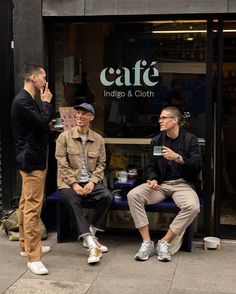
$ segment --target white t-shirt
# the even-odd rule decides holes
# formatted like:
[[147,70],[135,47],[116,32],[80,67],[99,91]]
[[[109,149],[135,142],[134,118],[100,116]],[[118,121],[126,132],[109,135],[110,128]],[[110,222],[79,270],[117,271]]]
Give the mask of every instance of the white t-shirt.
[[[87,162],[86,158],[87,159],[83,150],[82,157],[82,165],[81,176],[79,182],[82,183],[88,182],[89,178],[89,173],[87,167]],[[80,136],[82,140],[82,143],[84,146],[87,140],[87,135],[80,135]],[[84,148],[83,149],[84,151]]]

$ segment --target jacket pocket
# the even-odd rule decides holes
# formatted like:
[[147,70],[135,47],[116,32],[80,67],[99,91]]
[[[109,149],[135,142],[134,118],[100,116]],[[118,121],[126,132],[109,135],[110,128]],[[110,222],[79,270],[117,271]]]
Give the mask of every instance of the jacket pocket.
[[17,167],[21,170],[27,170],[44,169],[46,166],[46,159],[47,155],[46,150],[46,146],[44,149],[41,145],[35,146],[36,145],[31,145],[27,142],[23,150],[17,155],[16,159],[17,163]]
[[90,172],[93,172],[95,170],[97,162],[97,160],[99,156],[99,151],[92,151],[88,152],[88,167]]
[[67,150],[68,157],[68,161],[69,161],[71,167],[74,168],[79,168],[81,159],[81,155],[78,149],[69,147]]

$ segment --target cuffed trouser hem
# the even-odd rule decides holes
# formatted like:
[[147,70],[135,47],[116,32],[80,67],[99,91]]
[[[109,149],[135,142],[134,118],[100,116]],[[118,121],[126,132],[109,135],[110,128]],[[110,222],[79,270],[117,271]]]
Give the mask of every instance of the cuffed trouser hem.
[[173,233],[177,235],[181,235],[184,231],[185,233],[186,228],[191,224],[192,224],[192,223],[197,216],[200,210],[198,212],[193,214],[189,219],[188,222],[185,222],[182,227],[177,227],[176,223],[175,225],[176,219],[178,216],[177,214],[176,218],[173,220],[173,224],[172,222],[169,227]]
[[135,224],[135,227],[138,229],[142,228],[149,225],[149,222],[145,222],[147,223],[143,223]]
[[78,236],[78,240],[86,236],[91,235],[91,232],[87,232],[89,233],[84,233]]
[[170,225],[169,228],[175,235],[181,235],[185,230],[186,229],[180,230],[176,230],[175,227],[174,229],[172,225]]
[[105,229],[101,229],[96,227],[92,225],[91,225],[95,230],[101,232],[105,232]]

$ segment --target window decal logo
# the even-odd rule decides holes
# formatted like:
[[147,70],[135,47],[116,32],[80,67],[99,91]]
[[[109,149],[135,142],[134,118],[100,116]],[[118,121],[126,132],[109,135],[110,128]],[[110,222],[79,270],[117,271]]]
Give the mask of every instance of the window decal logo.
[[100,74],[100,81],[103,85],[107,87],[114,86],[144,86],[153,87],[158,84],[159,71],[155,66],[157,62],[153,60],[149,66],[146,60],[138,60],[132,69],[126,68],[128,67],[123,67],[115,69],[111,67],[107,67],[102,70]]

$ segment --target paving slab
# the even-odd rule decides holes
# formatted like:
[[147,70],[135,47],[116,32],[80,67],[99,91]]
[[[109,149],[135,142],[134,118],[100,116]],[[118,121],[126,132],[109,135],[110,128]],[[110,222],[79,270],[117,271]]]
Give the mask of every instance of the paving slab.
[[200,265],[207,265],[209,264],[217,266],[220,264],[225,264],[229,265],[233,267],[236,267],[235,259],[236,255],[236,243],[232,241],[233,242],[225,241],[221,241],[221,249],[219,250],[203,250],[202,244],[200,243],[194,243],[193,245],[193,249],[191,253],[185,252],[181,252],[180,261],[183,264],[188,264],[188,263]]
[[34,279],[30,279],[22,278],[12,285],[5,293],[8,294],[31,294],[29,293],[35,294],[42,293],[53,294],[57,293],[58,294],[73,294],[71,293],[78,294],[85,294],[90,286],[90,284],[76,282],[78,283],[72,282],[63,282],[55,280]]
[[[13,283],[22,276],[27,269],[25,265],[25,264],[22,263],[20,255],[19,256],[18,246],[6,245],[2,245],[2,243],[1,242],[0,249],[0,293],[2,293]],[[8,242],[10,242],[9,239]]]
[[91,286],[86,294],[122,294],[120,293],[127,294],[168,294],[170,290],[170,285],[165,286],[161,286],[158,282],[158,277],[156,281],[144,279],[141,280],[134,277],[135,278],[130,278],[126,277],[126,279],[122,278],[117,278],[103,277],[98,279],[91,285]]
[[168,294],[231,294],[236,292],[220,292],[204,291],[192,290],[188,289],[184,290],[186,289],[171,289],[170,293]]
[[202,265],[192,264],[183,264],[179,263],[173,280],[172,287],[176,289],[201,291],[208,291],[212,293],[220,292],[223,293],[227,292],[228,293],[236,293],[236,267],[227,266],[226,264],[219,264],[216,267],[215,264]]

